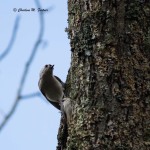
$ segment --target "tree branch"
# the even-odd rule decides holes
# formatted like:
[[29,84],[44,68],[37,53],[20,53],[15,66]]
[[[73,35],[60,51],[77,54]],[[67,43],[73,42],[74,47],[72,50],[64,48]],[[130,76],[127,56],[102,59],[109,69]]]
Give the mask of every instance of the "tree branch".
[[20,96],[20,99],[27,99],[35,97],[41,97],[41,93],[40,92],[37,92],[33,93],[25,95]]
[[13,45],[15,41],[18,29],[19,26],[20,16],[17,16],[15,22],[12,34],[10,41],[7,47],[4,51],[0,56],[0,61],[2,61],[9,53],[10,52]]
[[[14,113],[21,99],[21,94],[24,87],[25,82],[29,71],[31,65],[35,57],[35,55],[42,40],[44,32],[44,18],[43,13],[39,12],[40,25],[40,29],[39,34],[36,41],[34,45],[30,56],[25,66],[21,79],[17,93],[14,104],[13,105],[11,109],[5,117],[3,121],[0,125],[0,130],[1,132],[3,128]],[[41,6],[39,1],[37,0],[35,0],[35,3],[37,7],[38,8],[42,7]]]

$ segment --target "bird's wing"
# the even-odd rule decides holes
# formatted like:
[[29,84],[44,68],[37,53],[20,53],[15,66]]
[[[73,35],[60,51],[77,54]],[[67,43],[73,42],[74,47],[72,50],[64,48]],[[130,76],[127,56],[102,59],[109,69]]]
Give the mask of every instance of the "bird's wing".
[[55,76],[54,76],[61,84],[63,88],[65,84],[62,80],[61,82],[61,79],[59,77]]
[[56,108],[59,110],[61,109],[59,103],[58,102],[54,102],[48,99],[48,98],[44,92],[42,92],[42,93],[48,101],[49,102]]
[[61,108],[59,104],[60,103],[50,101],[48,100],[53,106],[59,110],[61,110]]
[[[54,102],[48,99],[48,98],[44,92],[42,91],[45,91],[41,89],[43,88],[39,86],[41,92],[48,101],[49,102],[56,108],[59,110],[61,109],[61,108],[58,102]],[[39,85],[39,82],[38,83]]]

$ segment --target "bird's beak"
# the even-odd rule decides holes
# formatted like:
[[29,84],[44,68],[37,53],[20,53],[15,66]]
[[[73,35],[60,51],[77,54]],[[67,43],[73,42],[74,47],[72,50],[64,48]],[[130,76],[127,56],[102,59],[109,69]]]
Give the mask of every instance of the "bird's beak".
[[52,65],[52,68],[54,68],[54,65]]

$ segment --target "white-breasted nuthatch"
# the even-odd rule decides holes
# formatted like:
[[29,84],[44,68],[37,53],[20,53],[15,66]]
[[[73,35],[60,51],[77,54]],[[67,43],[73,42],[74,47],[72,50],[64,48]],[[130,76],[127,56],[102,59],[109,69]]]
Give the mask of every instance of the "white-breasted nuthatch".
[[55,107],[60,110],[62,106],[61,105],[64,94],[64,84],[58,77],[53,75],[53,73],[54,65],[52,65],[48,64],[47,66],[46,64],[40,73],[40,78],[38,84],[39,88],[42,93],[51,104]]
[[63,98],[63,110],[67,119],[67,123],[69,124],[71,120],[72,116],[72,107],[70,98],[66,97],[67,98]]

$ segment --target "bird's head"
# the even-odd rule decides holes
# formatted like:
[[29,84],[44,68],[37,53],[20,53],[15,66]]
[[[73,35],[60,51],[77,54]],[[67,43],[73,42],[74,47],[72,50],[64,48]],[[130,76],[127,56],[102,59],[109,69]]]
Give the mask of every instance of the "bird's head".
[[43,67],[40,73],[40,78],[46,75],[46,76],[49,75],[47,76],[52,76],[53,74],[54,65],[48,64],[47,63],[44,67],[44,69]]

